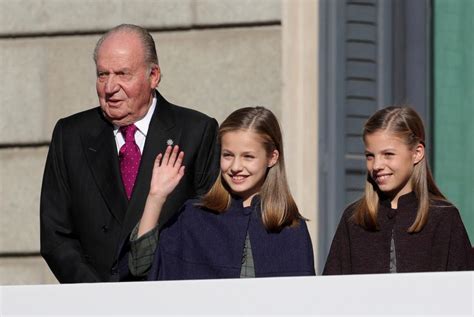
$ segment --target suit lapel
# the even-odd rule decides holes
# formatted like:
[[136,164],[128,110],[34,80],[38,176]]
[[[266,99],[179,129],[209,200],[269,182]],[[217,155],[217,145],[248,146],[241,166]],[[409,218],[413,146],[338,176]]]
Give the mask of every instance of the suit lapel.
[[119,167],[118,156],[113,134],[113,126],[102,118],[101,122],[96,129],[92,128],[82,136],[84,152],[97,185],[105,201],[111,212],[118,222],[122,224],[128,204],[125,194],[121,179]]
[[123,228],[123,238],[130,233],[130,232],[140,219],[145,205],[149,190],[153,165],[157,155],[165,152],[168,140],[177,140],[179,131],[176,128],[176,119],[172,110],[172,106],[157,92],[157,104],[150,123],[142,156],[139,170],[130,202],[125,217]]

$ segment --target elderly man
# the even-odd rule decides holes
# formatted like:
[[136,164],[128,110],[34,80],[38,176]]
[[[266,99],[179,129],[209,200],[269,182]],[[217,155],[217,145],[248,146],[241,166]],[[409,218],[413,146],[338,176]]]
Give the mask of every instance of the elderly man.
[[177,144],[185,153],[184,163],[186,170],[184,178],[166,202],[160,220],[161,225],[177,212],[185,200],[204,193],[209,189],[218,173],[218,151],[216,147],[217,121],[196,111],[174,105],[165,100],[156,89],[160,81],[161,75],[154,41],[150,34],[140,27],[132,25],[120,25],[107,32],[97,43],[94,53],[97,75],[96,87],[100,106],[59,120],[55,126],[45,168],[41,196],[40,218],[41,222],[41,253],[60,283],[118,281],[118,249],[140,218],[149,189],[152,167],[157,154],[163,153],[168,145]]

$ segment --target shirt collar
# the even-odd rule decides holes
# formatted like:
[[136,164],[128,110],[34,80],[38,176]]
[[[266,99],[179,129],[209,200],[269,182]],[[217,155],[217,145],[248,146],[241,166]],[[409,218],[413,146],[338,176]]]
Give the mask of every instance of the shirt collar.
[[[143,134],[146,138],[148,131],[150,122],[156,107],[157,99],[155,93],[153,93],[153,99],[151,105],[148,110],[145,116],[141,119],[134,123],[140,133]],[[116,136],[119,131],[119,126],[114,125],[114,136]]]

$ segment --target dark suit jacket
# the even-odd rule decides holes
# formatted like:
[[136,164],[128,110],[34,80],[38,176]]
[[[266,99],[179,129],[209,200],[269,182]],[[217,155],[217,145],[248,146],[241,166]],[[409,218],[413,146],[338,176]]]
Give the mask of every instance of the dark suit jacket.
[[218,172],[217,121],[196,111],[170,104],[156,91],[157,101],[155,112],[151,120],[133,193],[129,202],[126,197],[120,174],[117,149],[113,133],[113,125],[105,119],[100,108],[91,109],[60,120],[55,126],[45,168],[42,187],[40,212],[41,232],[41,253],[58,280],[62,283],[118,281],[117,262],[119,245],[127,236],[140,219],[149,189],[153,163],[158,153],[164,153],[169,138],[185,152],[184,163],[186,167],[185,175],[176,189],[169,197],[163,208],[160,223],[164,223],[176,212],[187,199],[204,194],[212,185]]

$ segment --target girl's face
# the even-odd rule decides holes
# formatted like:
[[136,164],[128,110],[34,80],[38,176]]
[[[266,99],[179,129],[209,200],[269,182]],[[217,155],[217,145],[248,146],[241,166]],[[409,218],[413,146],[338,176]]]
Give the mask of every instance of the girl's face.
[[220,163],[221,173],[225,181],[231,189],[232,193],[244,199],[244,206],[250,206],[251,200],[254,195],[258,193],[265,180],[267,169],[272,166],[277,162],[279,154],[276,149],[271,153],[267,153],[263,145],[261,136],[251,131],[245,130],[226,132],[222,137],[221,142],[221,154]]
[[392,198],[392,207],[396,207],[399,197],[412,191],[413,189],[410,179],[414,171],[414,166],[424,158],[424,146],[420,143],[412,149],[400,138],[394,134],[386,131],[377,131],[365,137],[365,151],[367,168],[369,175],[377,185],[380,190]]

